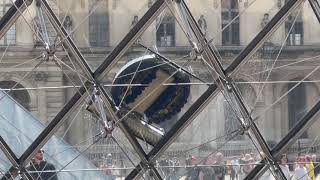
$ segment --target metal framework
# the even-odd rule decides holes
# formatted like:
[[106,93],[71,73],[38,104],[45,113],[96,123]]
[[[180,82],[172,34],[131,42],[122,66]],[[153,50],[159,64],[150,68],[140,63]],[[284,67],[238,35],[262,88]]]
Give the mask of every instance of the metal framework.
[[[289,0],[262,30],[237,57],[229,67],[224,70],[216,54],[210,44],[201,31],[184,0],[157,0],[153,5],[117,46],[97,69],[93,72],[90,68],[85,59],[59,20],[50,7],[46,0],[41,0],[41,9],[45,12],[56,31],[62,39],[66,40],[62,42],[70,55],[77,63],[88,80],[69,101],[44,130],[25,151],[20,158],[17,158],[13,152],[0,135],[0,148],[13,165],[2,179],[14,178],[20,173],[24,179],[32,179],[25,169],[26,164],[28,163],[38,150],[42,148],[50,138],[65,121],[68,116],[87,96],[87,89],[91,90],[96,86],[101,93],[102,99],[109,113],[115,122],[121,122],[117,124],[129,141],[138,155],[141,161],[131,173],[126,178],[127,180],[140,178],[148,169],[152,172],[155,179],[161,180],[162,178],[158,171],[154,166],[155,162],[160,156],[173,142],[183,131],[212,100],[221,91],[225,96],[236,108],[242,128],[248,135],[252,141],[266,156],[263,160],[261,165],[257,165],[251,173],[245,179],[252,179],[256,178],[264,172],[268,167],[276,174],[278,179],[286,179],[283,174],[281,169],[276,161],[279,157],[288,147],[294,143],[303,132],[315,122],[315,117],[319,115],[320,105],[320,100],[273,149],[269,148],[249,112],[233,81],[236,72],[242,64],[246,63],[248,60],[274,31],[283,23],[286,18],[304,2],[304,0]],[[148,154],[143,149],[135,137],[120,120],[116,113],[117,108],[114,103],[100,83],[104,76],[105,76],[146,29],[166,7],[170,9],[182,26],[182,28],[188,37],[193,39],[189,41],[197,44],[191,44],[197,54],[203,57],[203,61],[209,64],[212,68],[212,76],[215,80],[215,84],[209,85],[207,89],[190,107],[177,122],[153,148]],[[31,0],[16,0],[15,3],[3,17],[0,21],[0,39],[4,35],[31,2]],[[318,0],[309,0],[316,16],[320,23],[320,8]],[[172,64],[177,68],[182,68],[177,65]]]

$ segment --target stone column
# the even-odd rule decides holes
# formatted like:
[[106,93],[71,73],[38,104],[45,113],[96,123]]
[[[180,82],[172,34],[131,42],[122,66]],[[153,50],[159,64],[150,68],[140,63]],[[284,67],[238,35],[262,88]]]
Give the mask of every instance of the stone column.
[[[46,90],[44,89],[38,89],[37,92],[37,101],[38,107],[37,112],[38,110],[38,116],[41,121],[45,123],[49,122],[48,121],[47,114],[47,105]],[[48,74],[46,72],[40,71],[42,72],[36,72],[34,76],[34,79],[37,83],[38,87],[44,87],[48,78]]]

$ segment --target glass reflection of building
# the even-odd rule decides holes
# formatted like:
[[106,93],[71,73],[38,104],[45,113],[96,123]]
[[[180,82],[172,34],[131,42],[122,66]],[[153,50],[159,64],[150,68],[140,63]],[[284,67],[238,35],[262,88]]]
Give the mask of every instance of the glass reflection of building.
[[[133,1],[127,2],[126,7],[121,3],[114,8],[109,8],[110,4],[108,0],[103,1],[99,7],[95,8],[96,1],[82,0],[84,3],[71,9],[74,27],[81,23],[83,17],[88,14],[91,10],[96,9],[90,16],[88,21],[72,34],[74,40],[88,56],[89,61],[95,68],[110,51],[129,30],[132,17],[136,15],[142,18],[143,12],[137,13],[137,9],[147,9],[151,1],[147,1],[143,4],[137,4]],[[235,0],[225,0],[217,1],[219,5],[215,7],[212,0],[203,0],[203,4],[213,4],[209,7],[201,6],[191,9],[198,15],[202,14],[206,17],[208,37],[215,35],[214,42],[222,57],[222,63],[229,64],[233,59],[250,41],[261,29],[261,20],[265,13],[269,13],[271,19],[278,9],[276,0],[270,1],[269,9],[265,9],[263,2],[256,2],[261,9],[240,14],[245,6],[243,2]],[[287,36],[286,45],[281,56],[281,61],[288,61],[312,55],[320,40],[316,38],[319,33],[317,22],[310,18],[311,6],[304,6],[297,17],[293,14],[286,20],[272,36],[270,42],[278,49]],[[319,88],[317,84],[308,83],[300,85],[293,91],[273,110],[274,114],[266,117],[259,123],[267,140],[280,140],[314,102],[315,97],[319,96]],[[197,123],[190,125],[188,131],[192,132],[190,136],[180,137],[176,144],[189,142],[196,144],[201,138],[208,139],[228,133],[239,126],[234,116],[229,113],[230,107],[223,103],[219,104],[211,103],[205,113],[200,114],[198,118],[208,123]],[[183,33],[176,20],[173,16],[165,15],[160,22],[152,24],[141,40],[143,43],[152,42],[162,54],[169,55],[172,59],[179,58],[183,52],[189,51],[188,42],[183,39]],[[12,92],[10,95],[45,123],[49,122],[65,104],[65,97],[69,97],[73,94],[73,90],[54,90],[39,90]],[[7,52],[15,55],[3,57],[4,62],[19,63],[23,57],[29,59],[35,58],[31,52],[40,52],[32,46],[33,42],[28,36],[32,38],[32,32],[21,33],[21,29],[27,28],[27,24],[19,23],[14,26],[0,42],[4,46],[10,44]],[[278,84],[267,84],[269,94],[257,100],[255,98],[259,93],[259,85],[248,83],[244,86],[239,88],[249,107],[257,104],[255,108],[262,109],[271,104],[270,99],[276,99],[293,87],[296,83]],[[71,85],[70,81],[60,71],[54,70],[48,71],[42,70],[48,78],[38,79],[34,76],[16,87],[34,87]],[[83,135],[88,129],[95,133],[97,127],[92,123],[85,122],[86,115],[84,119],[78,121],[83,124],[69,131],[65,139],[69,143],[76,144],[82,140]],[[287,73],[284,80],[301,80],[311,68],[297,65],[272,74],[277,79]],[[10,72],[11,76],[5,76],[8,72],[0,72],[0,88],[11,88],[10,82],[18,82],[17,79],[21,79],[25,71],[22,67]],[[87,154],[95,160],[103,156],[104,148],[98,148]],[[137,48],[124,55],[123,61],[130,57],[143,53],[144,49]],[[256,59],[257,64],[252,66],[255,71],[260,64],[263,68],[263,62],[267,62],[266,58],[259,59],[259,50]],[[260,81],[253,77],[244,75],[238,78],[241,82]],[[302,137],[313,138],[317,135],[316,129],[312,128]],[[201,87],[196,87],[192,92],[192,96],[197,96],[202,91]],[[8,2],[1,0],[2,13],[6,11]],[[69,7],[66,1],[56,0],[60,7]],[[202,69],[192,68],[197,74],[205,73]],[[103,142],[99,146],[110,146],[110,142]],[[190,1],[190,6],[195,6],[199,1]],[[27,49],[19,51],[18,48],[27,45]],[[241,141],[246,139],[240,136],[234,141]],[[294,68],[300,73],[289,74]],[[60,10],[61,18],[64,10]],[[269,59],[275,57],[270,54]],[[121,159],[120,153],[116,155]],[[112,78],[107,80],[111,82]]]

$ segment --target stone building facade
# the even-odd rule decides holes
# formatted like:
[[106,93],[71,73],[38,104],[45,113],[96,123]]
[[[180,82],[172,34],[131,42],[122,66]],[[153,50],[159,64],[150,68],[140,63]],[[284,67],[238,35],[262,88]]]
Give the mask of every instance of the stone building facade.
[[[320,26],[310,6],[307,2],[294,13],[273,33],[271,37],[234,76],[248,107],[253,110],[253,115],[259,116],[258,125],[266,139],[272,141],[279,141],[299,118],[310,109],[318,99],[320,92],[318,80],[318,59]],[[18,95],[12,95],[46,125],[55,116],[67,101],[76,91],[72,88],[65,88],[73,85],[68,78],[54,62],[45,62],[27,76],[23,78],[41,58],[35,60],[31,63],[19,65],[27,60],[31,60],[41,56],[44,50],[43,45],[36,45],[37,38],[33,35],[37,30],[33,25],[35,20],[39,15],[35,1],[3,39],[0,49],[3,53],[0,70],[0,84],[2,88],[12,88],[12,82],[19,82],[19,87],[28,89],[19,92],[24,94],[21,101]],[[77,45],[88,61],[92,69],[96,68],[129,31],[136,22],[136,18],[140,19],[154,1],[150,0],[129,1],[125,0],[48,0]],[[200,0],[186,1],[208,39],[212,39],[220,55],[224,67],[231,63],[236,56],[255,36],[263,27],[279,10],[285,4],[284,0],[255,1],[251,0]],[[234,116],[229,114],[230,108],[221,93],[216,98],[197,118],[179,138],[176,144],[198,144],[229,133],[239,126]],[[189,54],[191,50],[188,40],[174,17],[167,11],[163,15],[147,28],[139,40],[143,44],[150,47],[156,47],[158,52],[171,59],[177,59]],[[60,130],[62,134],[68,129],[65,139],[72,144],[77,144],[87,137],[88,129],[94,127],[85,120],[80,120],[69,129],[69,123],[65,123]],[[127,62],[146,53],[145,49],[138,46],[132,46],[105,80],[110,83],[117,70]],[[210,81],[210,75],[204,68],[200,61],[193,61],[189,66],[191,71]],[[189,105],[196,100],[205,89],[206,85],[195,85],[192,89]],[[305,133],[304,138],[315,138],[318,134],[319,122]],[[62,47],[58,47],[56,54],[60,59],[68,62],[68,56]],[[46,33],[54,39],[56,34],[45,16]],[[5,12],[11,1],[1,0],[0,8]],[[239,136],[235,141],[242,141],[247,139]],[[183,58],[179,63],[183,64],[189,58]],[[86,117],[86,113],[82,111],[80,117]],[[285,93],[296,85],[287,96]],[[299,80],[307,81],[298,85]],[[42,88],[44,87],[64,87],[62,88]],[[269,69],[275,69],[271,71],[259,72]],[[233,19],[237,14],[241,17]],[[307,59],[300,63],[296,62]],[[268,107],[272,108],[265,112]],[[266,81],[270,83],[260,83]]]

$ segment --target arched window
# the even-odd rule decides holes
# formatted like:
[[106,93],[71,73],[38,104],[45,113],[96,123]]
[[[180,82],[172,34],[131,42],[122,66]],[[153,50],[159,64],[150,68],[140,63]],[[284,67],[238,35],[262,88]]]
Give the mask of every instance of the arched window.
[[156,32],[156,34],[157,46],[164,47],[168,47],[175,46],[175,20],[173,16],[165,16],[162,20],[161,18],[161,23],[158,28]]
[[[221,0],[221,17],[222,29],[230,23],[239,13],[238,0]],[[240,43],[240,30],[239,17],[233,21],[222,33],[222,45],[239,45]]]
[[[291,91],[288,95],[288,117],[289,129],[291,129],[299,120],[305,114],[306,108],[306,88],[304,83],[301,83]],[[294,87],[297,83],[289,83],[288,86],[288,90],[289,90]],[[306,132],[300,137],[303,138],[307,138],[307,132]]]
[[[290,15],[285,23],[285,28],[286,36],[289,32],[289,35],[287,39],[287,45],[291,46],[298,45],[303,45],[303,26],[302,11],[298,11],[294,13],[293,13]],[[287,2],[288,0],[284,1]],[[296,14],[299,13],[298,15]],[[292,29],[290,28],[292,27]],[[291,32],[290,30],[291,29]]]
[[106,0],[90,0],[90,9],[89,13],[93,11],[93,12],[89,17],[89,38],[90,46],[95,47],[105,47],[109,45],[109,26],[108,5],[108,1]]
[[[30,96],[26,89],[25,91],[23,88],[24,88],[21,84],[17,84],[17,86],[15,81],[1,81],[0,84],[0,88],[3,89],[12,89],[10,88],[14,87],[14,89],[18,89],[20,88],[24,90],[13,90],[12,90],[8,93],[11,97],[25,108],[25,109],[30,110],[30,106],[29,108],[30,102]],[[6,92],[8,92],[7,90]]]
[[[0,45],[15,45],[16,41],[16,28],[14,23],[11,28],[9,30],[0,40]],[[9,10],[12,5],[12,1],[10,0],[0,0],[0,18]]]

